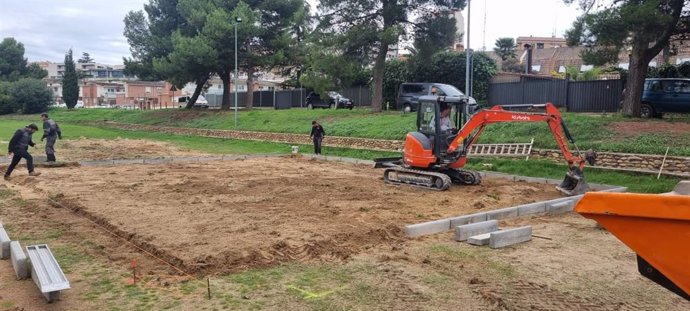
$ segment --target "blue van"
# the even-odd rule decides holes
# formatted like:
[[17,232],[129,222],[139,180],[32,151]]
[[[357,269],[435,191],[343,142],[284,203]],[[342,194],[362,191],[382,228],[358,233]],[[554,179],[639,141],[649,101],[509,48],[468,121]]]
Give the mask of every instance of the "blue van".
[[690,113],[690,79],[678,78],[651,78],[645,80],[641,109],[641,117],[645,118],[658,117],[662,117],[663,113]]

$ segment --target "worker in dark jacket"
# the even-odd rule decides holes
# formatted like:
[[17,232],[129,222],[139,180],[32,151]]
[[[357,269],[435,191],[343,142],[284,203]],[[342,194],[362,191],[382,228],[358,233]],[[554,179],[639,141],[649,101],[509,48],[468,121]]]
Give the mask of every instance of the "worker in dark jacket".
[[313,121],[312,123],[312,127],[310,136],[313,140],[315,152],[315,154],[320,155],[321,153],[321,146],[324,135],[325,137],[325,132],[323,128],[317,121]]
[[28,171],[30,176],[39,176],[40,173],[34,171],[32,156],[28,153],[28,147],[30,146],[34,147],[35,145],[32,140],[32,136],[39,128],[33,123],[22,129],[18,129],[10,141],[8,150],[8,154],[12,156],[12,160],[4,176],[4,180],[9,180],[12,172],[22,158],[26,159]]
[[61,130],[58,124],[53,120],[49,118],[48,114],[44,113],[40,115],[43,122],[43,129],[44,133],[42,137],[41,136],[41,141],[47,138],[45,149],[46,156],[48,162],[54,162],[56,161],[54,145],[55,145],[57,139],[61,139]]

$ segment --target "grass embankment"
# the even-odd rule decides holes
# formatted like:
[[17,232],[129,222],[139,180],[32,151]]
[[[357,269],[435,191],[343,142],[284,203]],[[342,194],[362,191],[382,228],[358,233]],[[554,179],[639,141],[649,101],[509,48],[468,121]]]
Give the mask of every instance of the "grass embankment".
[[[290,152],[290,144],[261,142],[174,135],[136,131],[126,131],[63,123],[64,139],[77,139],[81,137],[99,139],[114,139],[118,138],[143,139],[167,142],[179,147],[211,153],[246,154],[284,154]],[[652,175],[605,171],[593,169],[587,169],[586,174],[588,182],[627,186],[631,192],[643,192],[654,193],[670,191],[680,179],[672,177],[663,177],[658,180]],[[533,160],[527,161],[490,159],[470,159],[468,168],[479,170],[488,170],[534,177],[563,178],[567,168],[563,165],[547,161]],[[339,148],[324,147],[324,154],[364,159],[370,159],[381,157],[397,156],[397,153]],[[9,138],[16,128],[23,127],[27,121],[9,120],[4,120],[0,124],[0,133],[6,133],[4,137],[0,139],[0,155],[5,155]],[[311,146],[301,145],[300,149],[307,154],[311,151]],[[37,133],[34,140],[38,142],[41,133]],[[43,153],[39,147],[35,153]],[[483,164],[491,164],[490,167]]]
[[[130,131],[95,127],[91,126],[78,125],[62,122],[60,126],[63,131],[63,139],[78,139],[82,137],[96,139],[113,139],[120,138],[153,140],[167,142],[179,147],[203,152],[229,154],[281,154],[290,153],[292,144],[238,140],[175,135],[138,131]],[[395,156],[397,153],[341,148],[323,147],[324,154],[365,159],[370,159],[381,157]],[[9,140],[16,129],[26,125],[28,121],[10,120],[3,120],[0,124],[0,155],[6,155]],[[309,152],[313,146],[300,145],[301,152]],[[35,143],[39,144],[41,132],[36,132],[33,139]],[[29,150],[35,153],[42,153],[42,148],[38,148]],[[59,141],[57,147],[59,153]]]
[[[398,112],[385,112],[374,114],[365,109],[345,110],[334,110],[324,109],[308,110],[304,109],[276,110],[257,109],[250,111],[239,111],[238,130],[290,133],[309,133],[311,120],[319,120],[324,126],[328,135],[403,140],[406,133],[415,129],[416,114],[402,114]],[[677,118],[671,121],[628,119],[615,114],[601,115],[563,113],[564,118],[580,149],[585,150],[591,148],[600,151],[651,154],[664,154],[666,147],[671,146],[670,155],[690,156],[690,133],[677,132],[673,133],[662,131],[651,133],[647,131],[619,133],[613,129],[613,124],[619,122],[638,122],[642,126],[653,126],[657,124],[690,123],[690,118]],[[59,109],[52,112],[54,118],[60,122],[78,122],[111,120],[124,123],[199,128],[233,129],[233,112],[210,110],[195,110],[191,111],[174,109],[153,111],[98,109],[80,109],[72,111]],[[556,144],[546,123],[501,123],[488,126],[478,141],[485,143],[528,142],[534,137],[536,148],[557,149]],[[39,116],[30,116],[37,121]]]

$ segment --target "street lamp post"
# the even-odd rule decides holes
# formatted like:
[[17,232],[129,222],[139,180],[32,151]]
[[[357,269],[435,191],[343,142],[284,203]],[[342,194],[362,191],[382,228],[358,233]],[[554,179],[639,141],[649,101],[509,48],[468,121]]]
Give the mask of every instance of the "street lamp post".
[[238,77],[239,79],[238,72],[238,37],[237,30],[238,24],[242,21],[240,17],[236,17],[235,20],[235,87],[234,104],[235,108],[234,115],[234,128],[237,129],[238,119]]
[[[471,79],[472,81],[471,68],[472,64],[471,61],[472,55],[472,51],[470,48],[470,10],[471,0],[467,0],[467,28],[466,35],[467,43],[465,51],[466,51],[466,73],[465,94],[468,98],[472,96],[472,92]],[[463,124],[468,121],[469,118],[468,113],[470,112],[466,104],[463,115],[464,117]]]

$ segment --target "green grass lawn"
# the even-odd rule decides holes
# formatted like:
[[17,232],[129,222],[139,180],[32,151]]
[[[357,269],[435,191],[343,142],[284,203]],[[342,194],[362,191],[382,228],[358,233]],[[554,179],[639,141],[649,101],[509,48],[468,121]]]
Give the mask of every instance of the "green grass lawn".
[[[309,133],[312,120],[319,120],[323,125],[328,135],[403,140],[406,133],[415,129],[415,114],[404,114],[397,112],[370,113],[367,109],[341,110],[319,109],[312,110],[301,109],[279,110],[257,109],[249,111],[239,111],[238,130],[293,133]],[[667,147],[671,147],[669,155],[677,155],[690,156],[690,133],[629,133],[628,137],[617,136],[611,129],[611,123],[620,121],[641,122],[661,122],[690,123],[690,118],[684,117],[670,121],[626,119],[616,114],[599,115],[589,114],[564,113],[564,118],[580,149],[584,150],[592,148],[599,151],[652,154],[663,154]],[[54,119],[61,123],[71,123],[110,120],[124,123],[201,128],[233,129],[233,112],[212,110],[195,110],[191,111],[176,109],[153,111],[102,109],[81,109],[70,111],[63,109],[58,109],[51,112]],[[558,148],[546,123],[502,123],[489,125],[480,138],[479,143],[529,142],[534,137],[536,148]],[[0,123],[8,119],[39,120],[38,116],[13,116],[0,117]]]
[[[263,142],[240,140],[175,135],[137,131],[130,131],[62,123],[61,127],[63,131],[63,139],[77,139],[81,137],[99,139],[114,139],[118,138],[143,139],[167,142],[179,147],[204,152],[230,154],[285,154],[290,153],[292,144]],[[342,148],[324,147],[323,154],[366,159],[371,159],[379,157],[387,157],[399,155],[396,153]],[[3,120],[0,124],[0,155],[6,155],[9,140],[16,129],[26,126],[27,122],[12,120]],[[308,153],[312,150],[310,145],[300,145],[300,151]],[[34,142],[38,142],[42,133],[37,131],[33,138]],[[43,153],[35,148],[29,151]],[[59,144],[57,147],[59,152]]]

